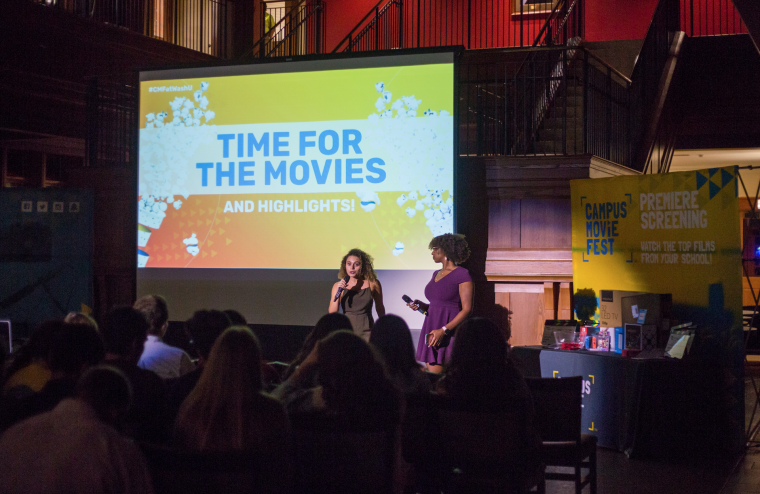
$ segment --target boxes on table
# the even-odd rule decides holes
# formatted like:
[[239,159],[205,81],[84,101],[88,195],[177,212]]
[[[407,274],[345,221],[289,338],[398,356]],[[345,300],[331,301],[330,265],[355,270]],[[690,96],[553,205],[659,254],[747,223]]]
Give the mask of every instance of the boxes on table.
[[[672,318],[672,294],[659,294],[646,293],[622,297],[622,302],[623,324],[637,324],[645,326],[651,325],[655,327],[655,340],[656,348],[664,348],[669,337]],[[645,317],[641,317],[644,310],[645,312]]]
[[600,327],[622,327],[624,323],[622,309],[622,298],[642,294],[642,292],[615,290],[600,290],[599,305]]

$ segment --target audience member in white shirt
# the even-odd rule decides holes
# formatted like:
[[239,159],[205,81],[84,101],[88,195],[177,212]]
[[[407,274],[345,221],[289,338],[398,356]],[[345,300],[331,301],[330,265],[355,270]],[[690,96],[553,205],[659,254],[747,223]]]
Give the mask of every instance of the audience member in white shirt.
[[147,295],[137,300],[133,307],[144,314],[149,323],[150,327],[143,352],[138,362],[139,367],[155,372],[163,379],[177,378],[191,371],[195,368],[189,355],[184,350],[166,344],[161,340],[168,326],[168,309],[166,301],[163,297],[156,295]]

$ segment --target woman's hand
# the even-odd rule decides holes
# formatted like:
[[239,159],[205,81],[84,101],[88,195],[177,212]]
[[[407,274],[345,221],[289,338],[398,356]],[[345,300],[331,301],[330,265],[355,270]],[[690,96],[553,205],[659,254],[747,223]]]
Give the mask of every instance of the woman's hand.
[[344,291],[348,289],[348,283],[343,279],[342,278],[338,284],[338,287],[344,290]]
[[406,304],[410,308],[415,311],[419,310],[421,307],[426,312],[429,308],[429,304],[426,304],[416,299],[415,300],[411,302]]
[[429,347],[437,347],[444,335],[445,334],[443,329],[437,329],[430,332],[427,337],[427,342]]

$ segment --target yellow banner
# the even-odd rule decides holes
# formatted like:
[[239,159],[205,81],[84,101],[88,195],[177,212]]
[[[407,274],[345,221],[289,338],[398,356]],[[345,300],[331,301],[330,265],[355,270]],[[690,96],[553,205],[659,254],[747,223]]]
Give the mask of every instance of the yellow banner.
[[731,167],[689,172],[572,181],[573,275],[575,289],[592,288],[599,297],[599,289],[620,290],[656,293],[672,293],[674,305],[682,304],[706,308],[710,305],[711,285],[719,285],[724,303],[741,320],[741,247],[736,170]]

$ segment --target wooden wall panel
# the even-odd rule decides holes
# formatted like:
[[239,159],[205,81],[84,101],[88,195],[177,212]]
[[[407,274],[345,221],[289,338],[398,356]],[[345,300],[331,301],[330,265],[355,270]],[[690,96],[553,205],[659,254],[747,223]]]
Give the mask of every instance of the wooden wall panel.
[[551,198],[541,199],[527,198],[521,200],[521,248],[527,249],[536,248],[572,248],[571,227],[571,209],[570,200],[566,198]]
[[500,199],[492,199],[489,204],[488,239],[488,248],[520,248],[520,199],[514,199],[508,200]]
[[573,309],[571,308],[570,295],[570,283],[561,283],[560,287],[559,308],[559,318],[565,320],[573,319],[574,317]]

